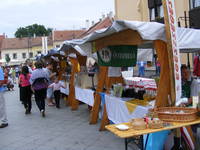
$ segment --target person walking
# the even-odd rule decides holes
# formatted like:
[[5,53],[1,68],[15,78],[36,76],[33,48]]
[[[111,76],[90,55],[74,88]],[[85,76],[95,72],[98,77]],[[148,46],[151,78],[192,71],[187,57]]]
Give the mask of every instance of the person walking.
[[1,69],[1,64],[0,66],[0,128],[3,128],[8,126],[8,122],[7,118],[6,109],[4,95],[3,96],[5,88],[4,87],[4,75],[2,67]]
[[[46,72],[48,76],[49,80],[49,84],[52,84],[54,80],[54,76],[55,78],[56,73],[52,73],[53,69],[53,65],[50,63],[48,63],[46,68],[44,69]],[[53,99],[53,88],[50,88],[50,86],[47,90],[47,98],[48,106],[54,106]]]
[[31,98],[32,94],[31,85],[29,79],[30,81],[31,74],[29,72],[29,68],[27,66],[23,66],[22,68],[22,72],[19,77],[19,83],[21,87],[19,88],[21,88],[20,91],[21,89],[20,93],[21,99],[23,102],[25,109],[25,114],[30,114],[31,112],[32,105]]
[[66,87],[62,85],[60,81],[59,82],[58,77],[56,77],[54,81],[55,82],[48,86],[50,87],[47,88],[52,88],[53,90],[55,100],[56,104],[56,108],[60,108],[60,89],[61,87],[66,88]]
[[35,100],[38,107],[41,113],[42,117],[45,117],[45,101],[48,85],[49,80],[48,76],[46,72],[43,68],[43,64],[40,62],[36,62],[35,65],[36,69],[33,71],[31,76],[30,81],[32,88],[33,91],[35,96]]
[[138,74],[139,77],[144,77],[145,75],[145,68],[146,62],[142,61],[139,61],[137,64],[139,69],[137,70],[139,71]]

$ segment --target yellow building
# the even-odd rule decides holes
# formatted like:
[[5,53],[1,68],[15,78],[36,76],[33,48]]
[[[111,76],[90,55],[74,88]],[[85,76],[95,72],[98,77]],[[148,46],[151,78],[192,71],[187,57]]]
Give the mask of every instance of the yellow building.
[[53,32],[52,36],[46,37],[35,37],[27,38],[29,37],[21,38],[7,38],[4,36],[0,36],[0,48],[1,56],[0,63],[1,61],[4,65],[6,62],[6,57],[9,57],[10,59],[10,63],[9,61],[8,65],[18,65],[25,62],[28,59],[35,59],[35,56],[40,53],[44,54],[48,53],[46,52],[51,49],[56,47],[60,47],[60,43],[61,44],[66,40],[70,40],[78,37],[86,30],[64,30],[60,31],[53,31]]
[[45,44],[46,43],[48,43],[48,46],[46,46],[46,50],[53,48],[53,42],[51,37],[48,37],[48,42],[46,42],[44,43],[42,39],[44,37],[37,37],[33,38],[6,38],[2,40],[1,49],[1,62],[5,64],[6,62],[6,57],[9,57],[10,59],[10,63],[9,61],[8,65],[18,65],[25,62],[27,58],[28,59],[34,59],[37,54],[42,53],[44,52]]
[[[155,21],[159,22],[164,23],[164,18],[163,20],[164,15],[162,3],[162,0],[115,0],[115,19],[125,20],[144,21]],[[195,8],[195,11],[198,7],[199,9],[199,17],[200,19],[200,10],[199,5],[200,7],[200,0],[175,0],[175,6],[176,12],[177,22],[181,22],[178,24],[183,27],[187,26],[188,28],[190,23],[189,20],[189,13],[191,14],[192,9]],[[185,54],[181,54],[181,58],[182,64],[187,64],[187,55]],[[191,62],[190,66],[192,66],[192,54],[190,54],[190,62]],[[200,25],[199,21],[194,23],[198,24],[199,22],[199,27],[200,29]],[[184,18],[185,14],[186,11],[186,19]]]
[[[115,19],[129,20],[146,21],[155,21],[155,20],[163,17],[164,15],[163,13],[162,0],[115,0]],[[184,11],[186,11],[188,15],[189,7],[189,1],[187,0],[176,0],[175,3],[177,19],[177,21],[179,17],[183,17],[184,15]]]

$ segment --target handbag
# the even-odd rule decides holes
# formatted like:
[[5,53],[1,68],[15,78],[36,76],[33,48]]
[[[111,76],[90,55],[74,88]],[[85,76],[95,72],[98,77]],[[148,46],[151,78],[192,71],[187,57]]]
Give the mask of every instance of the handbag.
[[38,78],[33,82],[32,87],[34,90],[39,90],[48,88],[48,80],[45,78]]

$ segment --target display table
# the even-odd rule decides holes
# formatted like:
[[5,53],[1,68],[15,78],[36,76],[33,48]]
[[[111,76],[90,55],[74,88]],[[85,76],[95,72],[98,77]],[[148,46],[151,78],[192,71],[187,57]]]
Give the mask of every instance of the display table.
[[149,108],[152,108],[152,106],[148,106],[146,101],[142,100],[132,100],[132,98],[122,98],[116,97],[109,95],[105,94],[105,101],[108,118],[111,121],[116,124],[123,123],[123,122],[127,122],[134,118],[140,118],[144,117],[146,113],[147,113]]
[[94,91],[90,89],[83,89],[79,87],[75,87],[75,98],[80,101],[85,103],[91,106],[93,106],[94,102]]
[[[90,89],[84,89],[79,87],[75,87],[75,98],[78,100],[91,106],[93,106],[94,102],[94,91]],[[62,86],[60,89],[61,93],[66,94],[64,95],[69,95],[69,85],[67,82],[66,85],[67,85],[66,88],[62,88]],[[62,81],[61,80],[61,83],[64,87],[65,85],[66,84]]]
[[157,86],[155,80],[153,79],[148,78],[136,77],[127,77],[124,79],[127,85],[132,86],[136,88],[137,88],[137,87],[146,89],[157,90]]
[[125,140],[125,149],[127,149],[127,139],[135,136],[138,136],[147,134],[161,131],[174,129],[183,127],[197,124],[200,124],[200,118],[197,119],[197,120],[190,122],[180,123],[176,122],[172,122],[171,125],[160,129],[150,129],[138,130],[134,130],[132,127],[130,122],[126,123],[121,123],[126,125],[129,126],[129,129],[125,131],[121,131],[116,128],[116,124],[111,125],[107,125],[106,128],[107,130],[111,132],[117,136],[121,138],[124,138]]
[[60,91],[60,92],[66,95],[69,95],[69,83],[68,82],[66,83],[63,81],[61,81],[61,84],[64,86],[66,86],[66,88],[62,88],[61,86]]

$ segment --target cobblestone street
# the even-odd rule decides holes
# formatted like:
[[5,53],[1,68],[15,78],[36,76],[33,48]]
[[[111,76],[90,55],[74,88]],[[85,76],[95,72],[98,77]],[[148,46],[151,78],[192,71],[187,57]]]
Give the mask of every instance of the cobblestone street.
[[89,113],[86,105],[80,105],[79,110],[75,111],[71,111],[69,107],[65,107],[63,102],[61,109],[57,109],[54,107],[50,107],[46,106],[46,117],[42,118],[35,104],[34,99],[33,102],[32,115],[25,115],[23,106],[19,100],[18,89],[15,84],[15,91],[9,91],[5,92],[5,96],[8,116],[9,126],[0,130],[0,150],[120,150],[124,149],[124,143],[123,139],[120,139],[107,131],[101,132],[98,131],[99,127],[99,124],[95,125],[89,125]]

